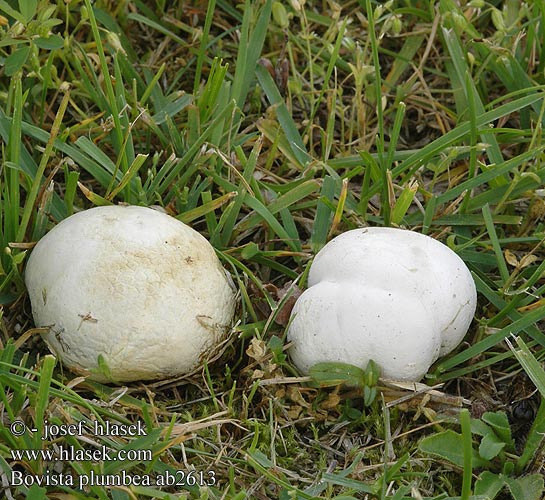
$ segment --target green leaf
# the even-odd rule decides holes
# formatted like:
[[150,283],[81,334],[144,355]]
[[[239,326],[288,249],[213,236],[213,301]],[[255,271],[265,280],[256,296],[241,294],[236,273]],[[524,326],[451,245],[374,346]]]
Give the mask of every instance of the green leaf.
[[364,404],[365,406],[369,406],[372,404],[376,397],[377,391],[376,387],[370,387],[366,385],[365,387],[364,385]]
[[169,117],[171,118],[191,104],[193,100],[192,95],[185,94],[180,97],[172,101],[167,103],[151,117],[151,120],[157,125],[163,124]]
[[542,445],[545,439],[545,399],[542,397],[540,406],[538,410],[533,424],[532,425],[527,437],[523,452],[516,464],[516,472],[521,473],[529,462],[532,460]]
[[372,387],[377,385],[380,375],[380,368],[374,360],[370,359],[367,364],[364,375],[364,382],[366,386]]
[[26,499],[29,500],[47,500],[47,496],[46,495],[47,491],[46,488],[38,486],[35,482],[28,490],[26,494]]
[[411,205],[418,189],[418,184],[414,182],[403,188],[402,192],[397,199],[393,208],[391,215],[391,221],[396,224],[401,223],[402,219],[406,215],[407,211]]
[[111,200],[121,191],[125,188],[128,184],[136,175],[148,157],[148,155],[138,154],[131,164],[128,169],[119,183],[112,191],[107,194],[106,199]]
[[59,35],[54,34],[48,37],[40,37],[33,40],[34,43],[39,47],[46,50],[54,50],[62,48],[64,45],[64,39]]
[[274,335],[269,339],[268,345],[272,352],[277,356],[283,353],[284,344],[278,336]]
[[329,204],[326,201],[332,202],[334,198],[337,184],[335,179],[329,175],[326,175],[323,181],[321,192],[311,233],[311,238],[310,238],[312,250],[316,252],[320,250],[326,243],[333,216],[333,210]]
[[490,460],[497,456],[505,446],[507,444],[504,442],[493,433],[489,433],[482,439],[479,448],[479,455],[486,460]]
[[25,24],[25,19],[23,15],[18,11],[13,8],[4,0],[0,0],[0,11],[4,12],[18,21],[22,24]]
[[36,13],[37,5],[37,0],[19,0],[19,9],[25,20],[25,24],[29,23],[32,19]]
[[289,26],[289,19],[287,11],[285,7],[282,3],[278,1],[274,1],[272,5],[272,16],[275,23],[281,28],[286,30]]
[[107,206],[114,204],[109,200],[88,189],[85,185],[78,181],[77,184],[80,189],[86,198],[90,201],[96,206]]
[[250,451],[248,452],[248,456],[252,459],[259,465],[265,468],[270,469],[268,468],[273,468],[274,466],[273,462],[262,452],[258,450],[254,450],[256,451]]
[[534,474],[517,478],[504,477],[504,480],[508,487],[514,499],[519,500],[541,500],[545,487],[543,475]]
[[[0,39],[0,47],[11,46],[13,47],[20,44],[26,43],[26,40],[22,40],[10,37],[4,35],[2,39]],[[6,60],[2,57],[0,57],[0,61],[4,62]]]
[[514,447],[514,444],[511,433],[511,429],[509,423],[508,418],[505,412],[498,411],[500,412],[487,412],[480,418],[492,427],[499,438],[506,444],[510,447]]
[[[419,445],[419,449],[423,452],[438,456],[462,468],[464,465],[464,445],[462,435],[451,430],[448,430],[423,438]],[[474,468],[488,465],[488,462],[482,458],[473,450],[472,463]]]
[[108,365],[106,360],[102,354],[99,354],[97,358],[97,363],[98,367],[92,371],[102,376],[105,376],[108,380],[112,380],[112,378],[111,371]]
[[12,76],[16,73],[23,67],[27,60],[30,52],[30,46],[26,45],[21,47],[16,50],[6,58],[5,63],[5,72],[6,76]]
[[322,480],[330,484],[336,485],[351,489],[355,491],[366,493],[373,495],[376,493],[375,488],[370,485],[352,478],[344,477],[339,474],[332,474],[327,472],[322,475]]
[[322,387],[336,386],[342,384],[353,387],[362,387],[364,379],[365,372],[360,368],[350,364],[338,362],[322,362],[314,365],[310,368],[309,373],[310,377]]
[[193,209],[185,211],[175,218],[187,224],[194,220],[213,212],[222,206],[230,201],[237,196],[237,192],[229,192],[219,197],[201,205]]
[[260,255],[261,253],[258,246],[255,242],[250,242],[246,245],[245,245],[241,251],[241,255],[242,259],[246,260],[250,260],[257,255]]
[[474,491],[475,495],[483,495],[493,500],[503,487],[504,485],[504,481],[500,475],[492,473],[488,471],[483,471],[475,483]]
[[90,170],[92,175],[99,178],[101,185],[106,186],[111,181],[111,177],[115,175],[120,181],[122,177],[120,172],[116,171],[116,165],[99,147],[86,137],[82,136],[77,139],[74,143],[78,148],[80,150],[90,157],[105,171],[109,174],[106,178],[103,172],[100,173],[95,170]]
[[20,252],[15,254],[13,252],[12,255],[11,254],[13,264],[17,266],[23,262],[25,257],[27,253],[26,249],[25,251]]
[[491,428],[485,423],[482,420],[478,419],[472,419],[471,422],[471,430],[473,434],[475,434],[479,435],[483,437],[493,432]]

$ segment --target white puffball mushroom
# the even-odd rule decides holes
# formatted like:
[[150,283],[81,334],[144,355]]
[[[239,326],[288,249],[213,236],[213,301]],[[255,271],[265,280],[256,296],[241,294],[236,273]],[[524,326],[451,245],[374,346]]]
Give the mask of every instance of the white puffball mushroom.
[[308,373],[310,367],[319,362],[342,362],[365,368],[371,358],[378,364],[384,379],[419,381],[438,358],[452,351],[461,341],[467,332],[476,310],[476,288],[469,270],[457,254],[440,242],[422,234],[402,229],[373,227],[348,231],[331,240],[316,256],[309,271],[308,288],[298,299],[292,311],[287,337],[292,344],[290,351],[293,363],[304,373]]
[[109,206],[93,208],[73,215],[58,224],[37,243],[26,266],[25,278],[36,326],[48,328],[45,339],[50,348],[64,364],[74,371],[99,381],[123,382],[162,379],[185,374],[198,367],[212,349],[224,339],[230,330],[235,310],[235,292],[231,281],[208,241],[200,234],[176,219],[153,209],[136,206]]

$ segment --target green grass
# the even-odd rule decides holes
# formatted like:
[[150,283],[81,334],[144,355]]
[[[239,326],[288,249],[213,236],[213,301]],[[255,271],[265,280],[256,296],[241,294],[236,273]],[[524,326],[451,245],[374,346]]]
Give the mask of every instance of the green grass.
[[[541,499],[543,490],[545,263],[544,73],[544,8],[539,2],[431,1],[288,2],[264,1],[189,3],[160,0],[88,1],[0,0],[0,232],[0,470],[9,478],[13,470],[43,478],[52,465],[39,458],[14,459],[12,450],[69,447],[80,451],[103,446],[113,451],[150,450],[151,458],[135,453],[130,461],[68,461],[55,463],[55,471],[74,478],[95,476],[167,477],[186,472],[185,485],[61,485],[29,484],[4,488],[5,498],[88,498],[124,500],[151,498],[225,499],[484,498]],[[33,325],[23,279],[26,261],[34,243],[61,220],[84,208],[121,202],[147,206],[158,205],[208,238],[240,290],[239,320],[223,356],[199,372],[180,380],[112,387],[77,378],[55,361]],[[433,366],[417,392],[349,371],[316,371],[314,379],[300,376],[290,362],[282,317],[291,300],[279,291],[292,283],[304,289],[311,257],[336,234],[365,225],[405,227],[440,239],[461,256],[472,272],[480,296],[474,323],[460,348]],[[85,422],[145,423],[148,434],[140,437],[93,436],[88,423],[83,440],[72,435],[40,440],[45,421],[58,425]],[[12,433],[9,425],[18,419],[37,432]]]

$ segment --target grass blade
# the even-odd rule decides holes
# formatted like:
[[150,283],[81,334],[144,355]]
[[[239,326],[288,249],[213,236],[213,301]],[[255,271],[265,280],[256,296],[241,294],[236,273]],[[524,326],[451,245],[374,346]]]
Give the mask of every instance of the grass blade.
[[[542,366],[529,349],[521,337],[515,337],[515,342],[517,343],[518,349],[514,347],[512,343],[506,338],[506,342],[511,350],[544,399],[545,397],[545,371]],[[545,313],[545,307],[544,307],[542,312]]]
[[500,342],[504,340],[511,334],[516,334],[524,329],[545,318],[545,307],[541,307],[522,316],[510,324],[461,352],[442,362],[437,367],[437,372],[442,373],[462,363],[467,361],[473,357],[481,354],[490,349]]
[[66,90],[54,120],[49,139],[37,170],[29,193],[24,206],[23,213],[17,236],[17,242],[23,242],[27,229],[34,207],[45,169],[53,151],[54,143],[59,132],[64,115],[70,99],[70,91]]
[[485,205],[482,209],[482,211],[485,223],[496,257],[498,268],[500,272],[501,277],[504,284],[509,280],[509,273],[505,259],[500,245],[498,239],[491,213],[488,205]]
[[34,449],[41,449],[43,443],[42,438],[44,435],[44,425],[47,419],[46,416],[46,409],[49,403],[50,386],[52,382],[53,372],[56,362],[56,358],[52,355],[46,355],[43,359],[40,374],[40,380],[37,392],[37,399],[35,405],[35,419],[34,423],[37,431],[34,435]]
[[255,25],[250,32],[250,25],[251,19],[254,14],[255,4],[248,0],[246,0],[244,7],[244,14],[240,31],[241,32],[237,60],[236,69],[233,81],[231,97],[235,102],[239,109],[242,109],[248,93],[250,85],[255,73],[260,69],[257,62],[261,54],[270,18],[272,7],[272,0],[266,0],[258,17]]
[[275,108],[278,121],[279,122],[286,137],[294,158],[296,158],[300,167],[303,167],[311,161],[311,157],[307,152],[304,143],[292,118],[277,87],[268,71],[263,66],[258,65],[256,69],[256,74],[261,85],[271,105]]
[[[478,115],[482,115],[485,110],[478,93],[472,80],[467,78],[466,75],[470,74],[466,62],[466,58],[454,31],[443,28],[442,31],[445,42],[451,57],[452,63],[456,71],[457,77],[460,82],[464,82],[468,84],[466,92],[466,101],[473,101],[475,110]],[[481,140],[487,145],[487,152],[490,163],[497,164],[503,163],[504,159],[497,141],[495,135],[491,133],[481,133]],[[495,186],[499,183],[505,184],[509,181],[504,177],[499,177],[490,185]]]

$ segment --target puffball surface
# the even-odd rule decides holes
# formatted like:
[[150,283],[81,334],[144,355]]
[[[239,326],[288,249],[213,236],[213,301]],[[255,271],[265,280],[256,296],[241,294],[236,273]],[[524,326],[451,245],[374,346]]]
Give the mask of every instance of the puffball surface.
[[[93,208],[76,214],[62,221],[38,242],[27,264],[25,277],[36,327],[49,327],[45,339],[51,350],[72,370],[99,381],[120,382],[161,379],[184,374],[197,367],[209,350],[219,343],[229,331],[235,310],[235,293],[213,248],[203,236],[176,219],[153,209],[135,206],[109,206]],[[103,365],[107,366],[107,374],[101,369]]]
[[351,230],[333,239],[318,252],[311,266],[308,279],[308,289],[299,297],[293,310],[287,337],[293,344],[290,351],[293,362],[303,373],[308,373],[310,367],[319,362],[343,362],[365,368],[371,358],[380,366],[383,378],[396,380],[419,381],[436,360],[453,350],[466,334],[476,309],[476,288],[470,272],[458,255],[442,243],[428,236],[402,229],[377,227]]

